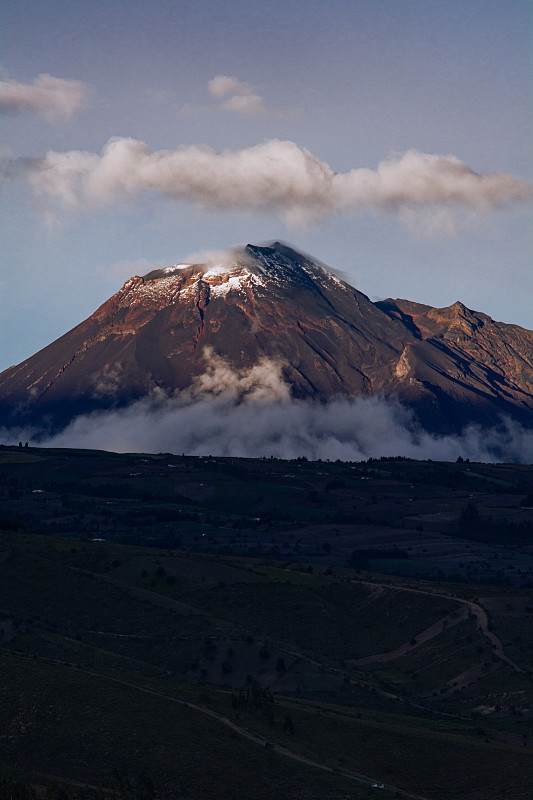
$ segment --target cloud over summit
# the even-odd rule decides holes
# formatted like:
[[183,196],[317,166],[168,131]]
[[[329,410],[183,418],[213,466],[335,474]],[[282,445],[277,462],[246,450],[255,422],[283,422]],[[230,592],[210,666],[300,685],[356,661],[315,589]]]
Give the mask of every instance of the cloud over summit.
[[[109,140],[100,154],[78,151],[48,152],[29,176],[34,192],[49,204],[71,208],[104,206],[132,196],[148,193],[198,204],[207,209],[247,210],[276,213],[290,225],[301,225],[338,213],[356,214],[369,210],[400,214],[434,211],[443,216],[443,212],[463,210],[480,213],[532,199],[532,187],[528,182],[504,172],[480,174],[454,156],[434,155],[411,150],[384,160],[375,169],[357,167],[340,174],[305,148],[292,141],[270,140],[246,148],[218,151],[205,144],[183,145],[174,150],[151,151],[144,142],[131,138],[115,137]],[[254,95],[241,94],[236,99],[251,99]]]

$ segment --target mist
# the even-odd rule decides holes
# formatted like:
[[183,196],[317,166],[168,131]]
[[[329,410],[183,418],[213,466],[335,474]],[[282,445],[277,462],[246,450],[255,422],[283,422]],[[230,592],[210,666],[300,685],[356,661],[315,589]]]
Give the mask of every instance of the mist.
[[333,400],[325,403],[291,398],[290,388],[282,379],[282,364],[265,359],[250,369],[236,370],[220,357],[207,351],[208,369],[187,389],[169,396],[159,390],[121,410],[101,411],[77,417],[60,433],[51,437],[36,429],[0,430],[0,440],[6,443],[27,441],[34,446],[92,448],[123,452],[168,452],[178,454],[247,457],[306,458],[311,459],[357,461],[384,456],[400,456],[422,460],[454,461],[459,457],[481,462],[533,463],[533,430],[526,430],[511,419],[502,419],[490,430],[471,425],[459,435],[438,436],[425,431],[408,408],[393,400],[377,397]]

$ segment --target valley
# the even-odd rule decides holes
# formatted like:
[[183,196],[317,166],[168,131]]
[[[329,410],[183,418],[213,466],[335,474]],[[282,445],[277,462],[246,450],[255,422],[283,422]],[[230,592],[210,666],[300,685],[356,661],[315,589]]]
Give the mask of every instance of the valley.
[[39,797],[58,790],[67,798],[97,797],[226,798],[327,798],[410,797],[428,800],[528,798],[531,782],[533,638],[530,633],[532,615],[532,467],[381,459],[357,463],[208,458],[1,446],[0,451],[0,625],[2,672],[2,766],[5,785],[31,785]]

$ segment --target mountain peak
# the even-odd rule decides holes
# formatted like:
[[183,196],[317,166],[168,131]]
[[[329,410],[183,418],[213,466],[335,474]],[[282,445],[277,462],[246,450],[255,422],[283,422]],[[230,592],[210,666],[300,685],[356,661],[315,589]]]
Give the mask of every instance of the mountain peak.
[[126,404],[157,391],[172,394],[192,386],[209,368],[207,353],[213,353],[238,375],[266,362],[273,364],[294,398],[328,399],[364,395],[392,395],[409,405],[430,430],[457,430],[470,421],[494,424],[495,414],[503,412],[530,423],[533,415],[533,333],[515,326],[492,322],[489,316],[467,309],[460,301],[442,310],[402,299],[373,302],[317,261],[278,241],[198,255],[132,278],[85,321],[33,357],[0,375],[0,413],[11,425],[50,419],[53,425],[63,425],[78,414]]
[[262,245],[248,244],[243,247],[236,247],[223,251],[207,251],[186,262],[152,270],[141,278],[129,279],[122,290],[137,289],[138,301],[143,295],[152,302],[159,294],[164,303],[166,298],[173,302],[176,298],[176,291],[180,294],[202,287],[207,291],[210,300],[236,292],[245,293],[251,290],[257,290],[288,292],[309,291],[320,292],[322,283],[336,283],[340,286],[347,286],[325,266],[281,242],[277,241]]

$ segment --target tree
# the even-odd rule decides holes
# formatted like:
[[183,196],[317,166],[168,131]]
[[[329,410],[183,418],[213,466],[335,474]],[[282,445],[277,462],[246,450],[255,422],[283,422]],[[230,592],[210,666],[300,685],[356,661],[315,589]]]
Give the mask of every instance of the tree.
[[155,797],[155,791],[152,783],[149,777],[146,774],[142,773],[138,777],[136,783],[135,800],[153,800]]
[[0,778],[0,800],[36,800],[36,795],[34,790],[30,784],[24,781],[20,781],[10,777]]
[[294,736],[295,731],[294,729],[294,725],[291,718],[290,714],[286,714],[283,726],[284,733],[285,732],[290,736]]
[[460,514],[458,522],[459,530],[467,532],[474,532],[479,529],[480,521],[480,517],[478,509],[474,503],[470,502],[467,505]]
[[66,791],[62,788],[58,787],[52,788],[47,788],[44,796],[45,800],[68,800],[68,795]]

